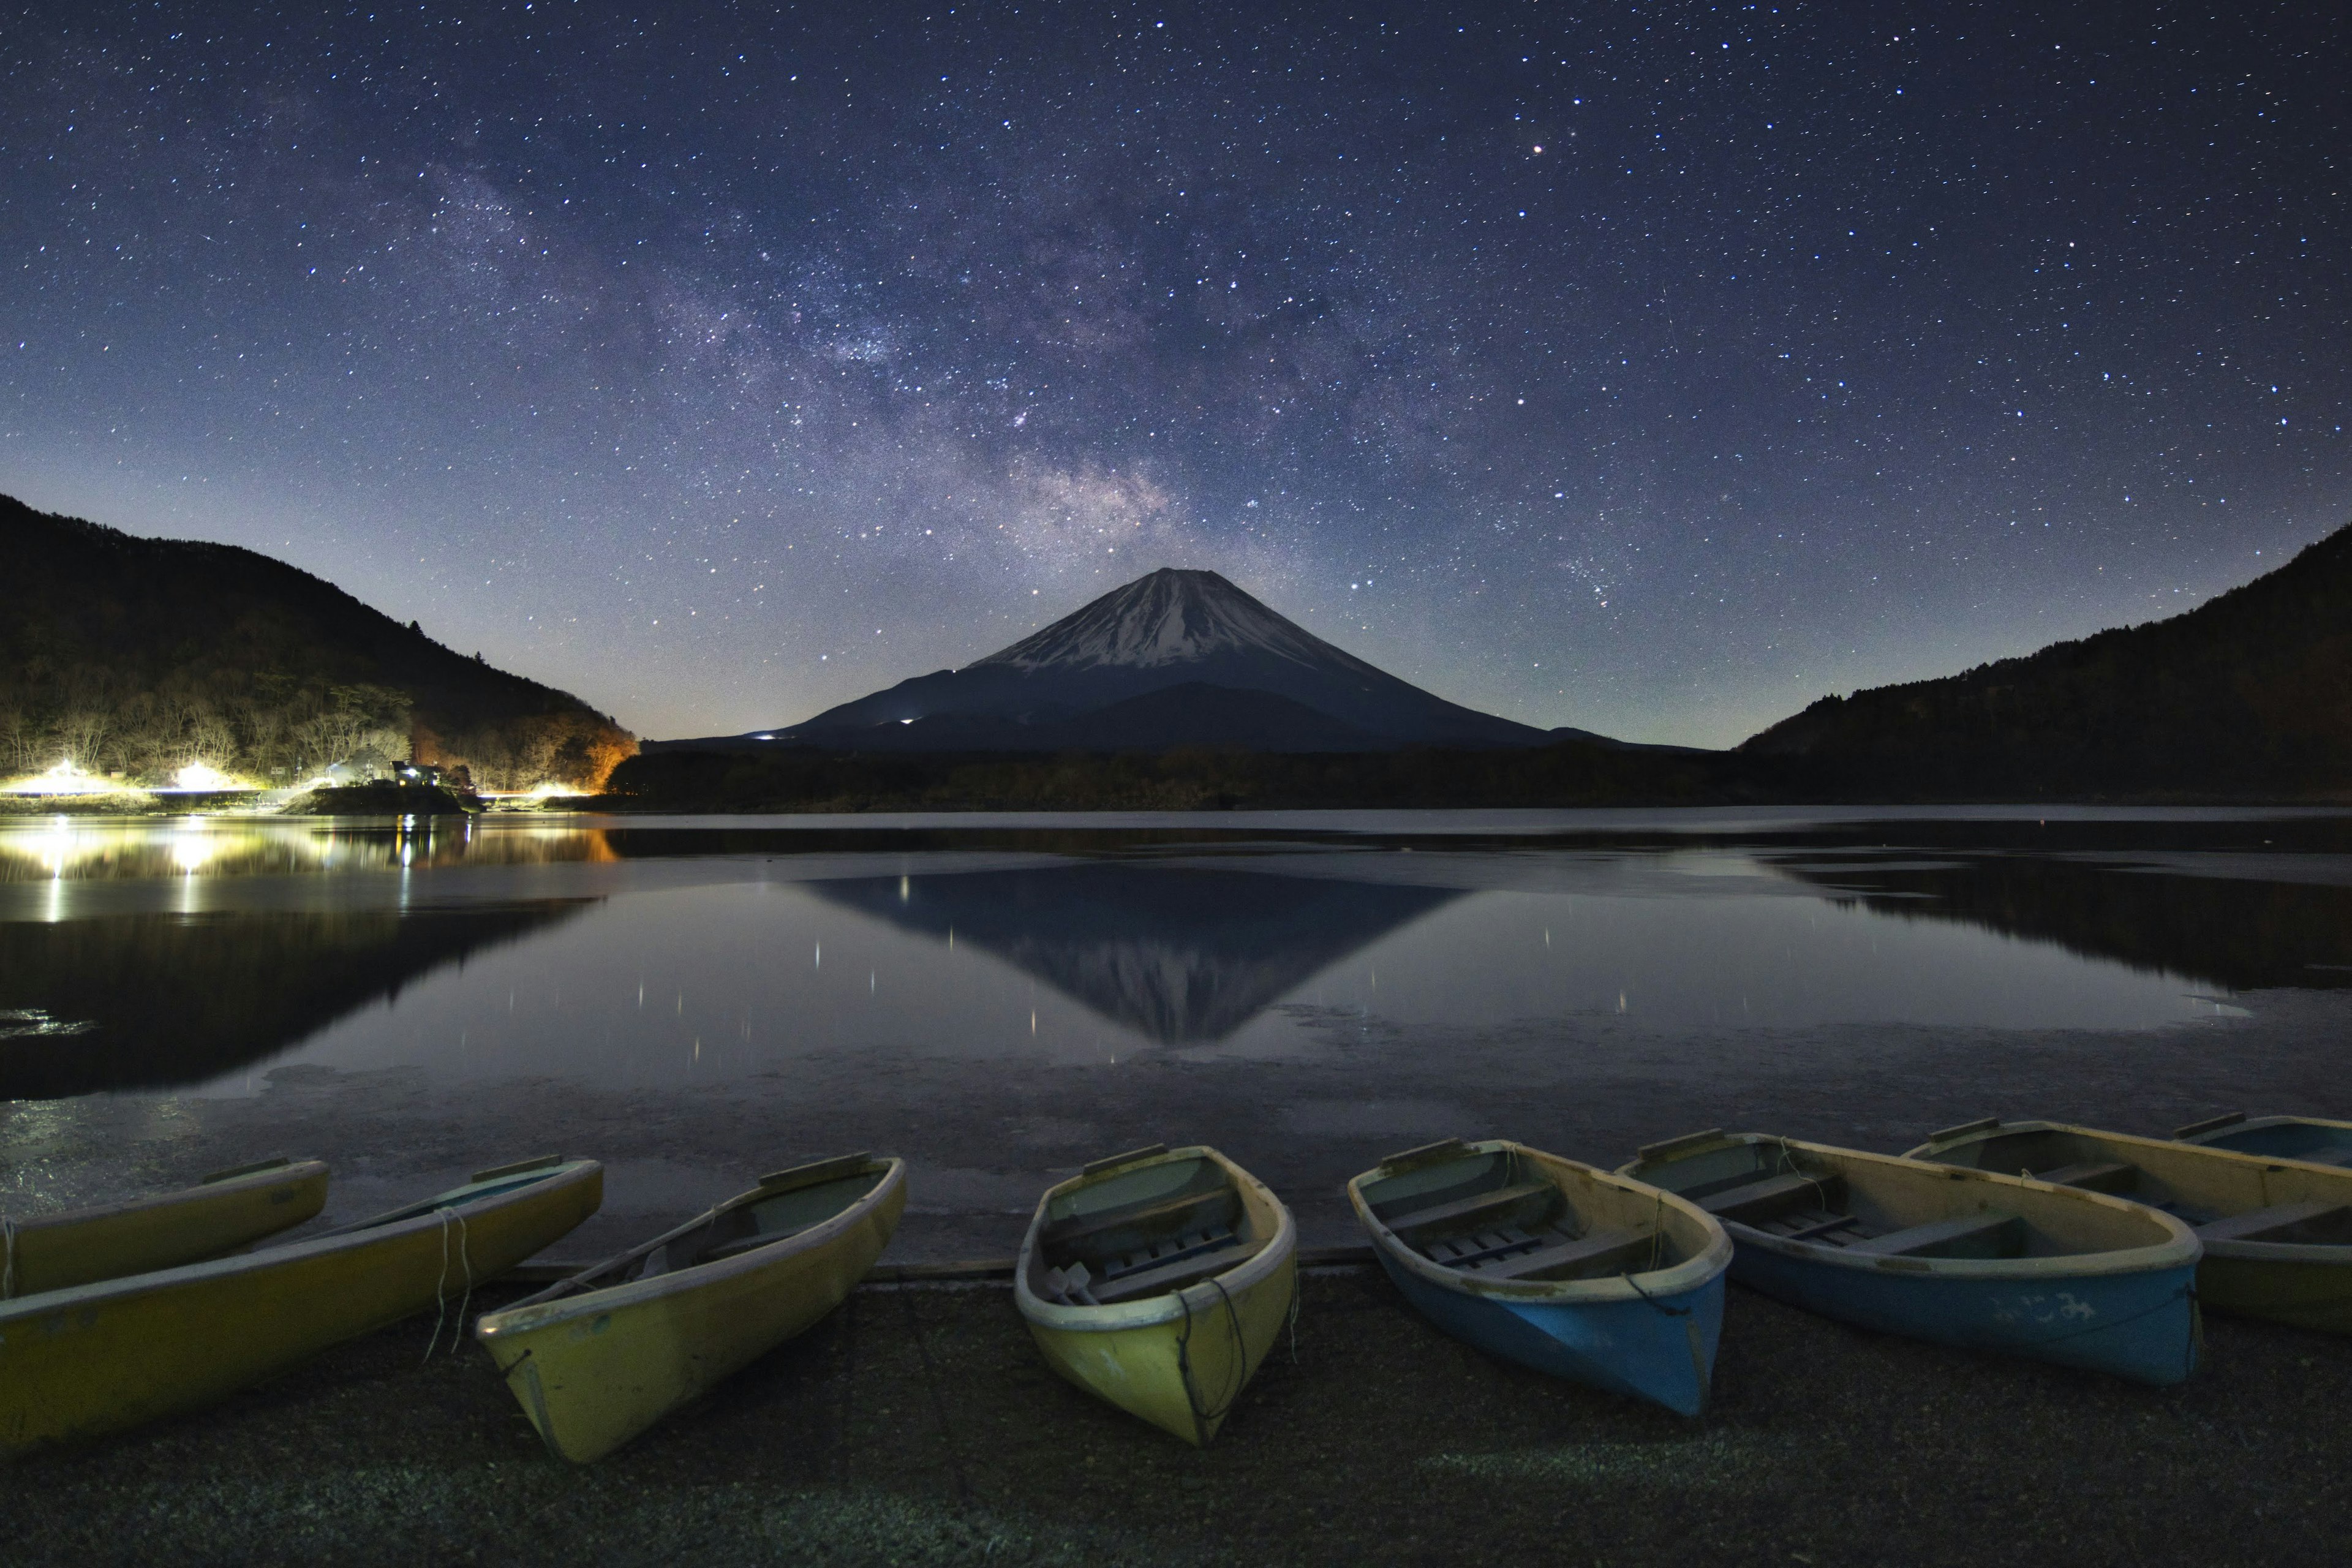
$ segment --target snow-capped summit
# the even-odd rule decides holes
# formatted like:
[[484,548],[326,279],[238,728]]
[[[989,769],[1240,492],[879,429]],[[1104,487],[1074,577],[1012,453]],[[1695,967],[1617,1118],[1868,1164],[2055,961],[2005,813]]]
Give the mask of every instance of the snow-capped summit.
[[1119,751],[1208,744],[1271,751],[1372,751],[1408,745],[1509,746],[1544,744],[1554,735],[1457,705],[1397,679],[1312,635],[1214,573],[1162,568],[1118,588],[1019,642],[961,668],[918,677],[789,726],[728,742],[796,743],[844,750],[992,752],[1047,750]]
[[1330,664],[1365,671],[1372,668],[1305,631],[1213,572],[1162,568],[1126,584],[1034,634],[977,662],[972,668],[1001,666],[1029,672],[1058,668],[1118,666],[1150,668],[1198,662],[1219,653],[1255,651],[1307,666]]

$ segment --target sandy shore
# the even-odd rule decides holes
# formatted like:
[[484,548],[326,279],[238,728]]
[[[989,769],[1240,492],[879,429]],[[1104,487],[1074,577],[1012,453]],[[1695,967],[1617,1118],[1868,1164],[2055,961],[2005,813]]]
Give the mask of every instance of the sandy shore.
[[376,1334],[205,1414],[13,1466],[0,1492],[0,1533],[10,1563],[784,1563],[811,1564],[1546,1563],[1968,1564],[2046,1559],[2072,1565],[2331,1562],[2352,1503],[2344,1411],[2352,1407],[2352,1342],[2227,1319],[2210,1322],[2207,1367],[2188,1386],[2161,1392],[2071,1372],[1863,1334],[1734,1289],[1711,1412],[1696,1422],[1517,1371],[1444,1337],[1410,1311],[1374,1269],[1309,1275],[1293,1356],[1278,1348],[1213,1450],[1192,1451],[1059,1382],[1035,1356],[1004,1288],[865,1288],[834,1318],[592,1469],[549,1458],[477,1346],[423,1361],[429,1316]]

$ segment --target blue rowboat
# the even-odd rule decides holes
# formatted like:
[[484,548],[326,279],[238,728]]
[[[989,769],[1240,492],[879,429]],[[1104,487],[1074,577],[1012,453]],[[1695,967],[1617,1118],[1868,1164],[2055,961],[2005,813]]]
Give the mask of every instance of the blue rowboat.
[[2194,1280],[2201,1246],[2179,1219],[2113,1195],[1981,1170],[1959,1168],[1764,1135],[1708,1131],[1647,1147],[1618,1173],[1681,1194],[1722,1220],[1736,1247],[1731,1279],[1783,1300],[1861,1327],[1966,1348],[2010,1352],[2161,1385],[2183,1382],[2197,1366],[2201,1333]]
[[1450,1140],[1391,1157],[1349,1183],[1349,1199],[1385,1271],[1412,1304],[1445,1331],[1484,1350],[1554,1376],[1654,1402],[1685,1415],[1699,1415],[1707,1399],[1723,1313],[1723,1277],[1733,1257],[1724,1226],[1690,1203],[1652,1186],[1510,1142]]
[[2192,1227],[2203,1248],[2197,1277],[2200,1300],[2206,1309],[2262,1317],[2322,1331],[2352,1332],[2352,1170],[2303,1159],[2272,1158],[2210,1145],[2134,1136],[2046,1121],[2008,1121],[1990,1119],[1938,1132],[1909,1156],[1937,1163],[2032,1174],[2039,1181],[2095,1190],[2158,1208]]
[[2352,1166],[2352,1121],[2284,1115],[2251,1118],[2240,1110],[2176,1129],[2174,1140],[2270,1159],[2285,1159],[2344,1167]]

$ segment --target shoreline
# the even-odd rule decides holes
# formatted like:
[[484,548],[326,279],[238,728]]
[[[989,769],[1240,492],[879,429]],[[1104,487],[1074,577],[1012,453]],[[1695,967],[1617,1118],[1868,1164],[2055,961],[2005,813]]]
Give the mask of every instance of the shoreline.
[[[478,1348],[424,1356],[431,1313],[356,1341],[209,1411],[16,1463],[0,1513],[14,1563],[345,1562],[657,1563],[688,1559],[821,1564],[1603,1563],[1619,1568],[1745,1556],[1757,1563],[1970,1564],[2045,1553],[2084,1565],[2192,1560],[2217,1564],[2328,1560],[2352,1492],[2336,1433],[2352,1388],[2352,1343],[2263,1323],[2210,1319],[2205,1368],[2186,1385],[2158,1391],[2050,1366],[1868,1335],[1733,1288],[1711,1410],[1693,1420],[1522,1371],[1447,1338],[1411,1310],[1374,1268],[1307,1272],[1295,1353],[1277,1346],[1213,1447],[1193,1451],[1061,1382],[1037,1356],[1002,1285],[866,1283],[842,1310],[593,1468],[550,1458]],[[523,1293],[505,1281],[475,1292],[477,1311]]]

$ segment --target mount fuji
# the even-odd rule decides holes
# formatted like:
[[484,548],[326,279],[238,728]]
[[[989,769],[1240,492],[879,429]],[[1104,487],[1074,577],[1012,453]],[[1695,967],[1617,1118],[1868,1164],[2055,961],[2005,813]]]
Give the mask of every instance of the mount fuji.
[[1022,640],[961,668],[919,676],[790,726],[738,737],[655,743],[652,748],[761,749],[772,742],[863,752],[1127,751],[1210,744],[1270,752],[1370,752],[1412,746],[1524,747],[1568,739],[1603,740],[1581,731],[1543,731],[1453,703],[1396,678],[1316,637],[1214,573],[1162,568],[1118,588]]

